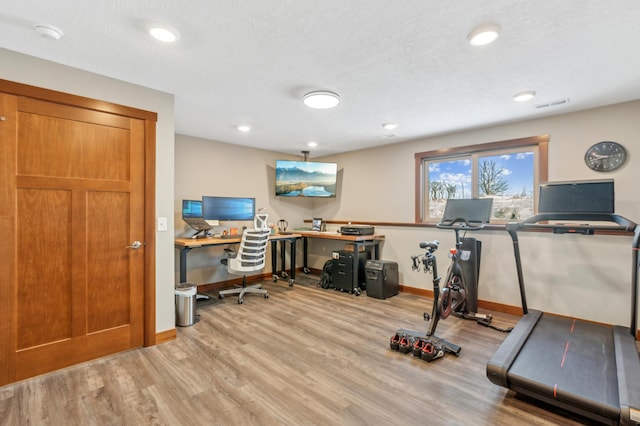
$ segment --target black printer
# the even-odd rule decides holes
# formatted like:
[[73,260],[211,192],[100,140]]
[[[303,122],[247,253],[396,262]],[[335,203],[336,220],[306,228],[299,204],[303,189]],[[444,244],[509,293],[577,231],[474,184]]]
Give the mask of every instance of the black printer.
[[346,235],[373,235],[375,230],[374,226],[364,225],[346,225],[340,227],[340,233]]

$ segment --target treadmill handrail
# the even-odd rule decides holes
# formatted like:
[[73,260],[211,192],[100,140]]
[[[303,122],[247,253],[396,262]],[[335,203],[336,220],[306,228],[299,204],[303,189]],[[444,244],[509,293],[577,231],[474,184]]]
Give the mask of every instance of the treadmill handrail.
[[[622,216],[615,214],[587,213],[544,213],[532,216],[519,222],[512,222],[507,224],[507,226],[516,226],[520,229],[527,228],[574,228],[578,227],[596,230],[617,230],[619,228],[624,231],[633,232],[637,225],[630,220]],[[588,221],[603,222],[611,222],[616,223],[618,227],[614,227],[607,225],[589,224],[591,223],[577,225],[573,224],[538,224],[542,221],[577,221],[584,222]]]
[[[638,270],[640,266],[639,258],[640,244],[640,227],[634,222],[622,216],[615,214],[585,213],[545,213],[532,216],[519,222],[509,222],[504,226],[512,239],[522,305],[523,315],[528,313],[522,268],[517,231],[521,229],[539,229],[543,228],[566,229],[572,229],[581,228],[595,230],[621,230],[634,233],[632,245],[632,263],[631,288],[631,313],[630,330],[635,340],[637,331],[638,291]],[[617,227],[594,224],[563,224],[559,223],[549,224],[540,224],[539,222],[551,221],[581,221],[612,222],[618,225]]]

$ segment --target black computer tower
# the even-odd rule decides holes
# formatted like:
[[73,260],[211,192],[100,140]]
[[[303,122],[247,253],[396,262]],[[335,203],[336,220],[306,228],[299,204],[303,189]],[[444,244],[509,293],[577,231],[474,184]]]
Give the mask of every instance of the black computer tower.
[[366,292],[369,297],[384,299],[391,297],[398,294],[399,283],[398,268],[397,262],[378,260],[367,260],[365,265],[366,285]]

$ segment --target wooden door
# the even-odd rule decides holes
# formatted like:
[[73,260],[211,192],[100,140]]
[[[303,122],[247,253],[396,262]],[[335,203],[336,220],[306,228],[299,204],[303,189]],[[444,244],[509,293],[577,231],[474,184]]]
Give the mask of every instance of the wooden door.
[[[0,94],[0,168],[1,180],[0,234],[3,240],[0,251],[0,367],[0,385],[145,344],[145,204],[145,120],[29,97]],[[143,243],[140,248],[131,248],[135,240]]]

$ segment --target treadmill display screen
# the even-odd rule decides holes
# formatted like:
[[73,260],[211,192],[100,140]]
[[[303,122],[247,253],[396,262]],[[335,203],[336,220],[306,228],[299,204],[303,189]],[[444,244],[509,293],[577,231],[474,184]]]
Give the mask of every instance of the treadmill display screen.
[[613,180],[598,180],[594,181],[551,182],[540,185],[539,204],[539,213],[586,213],[613,214],[615,210],[614,189],[614,184]]

